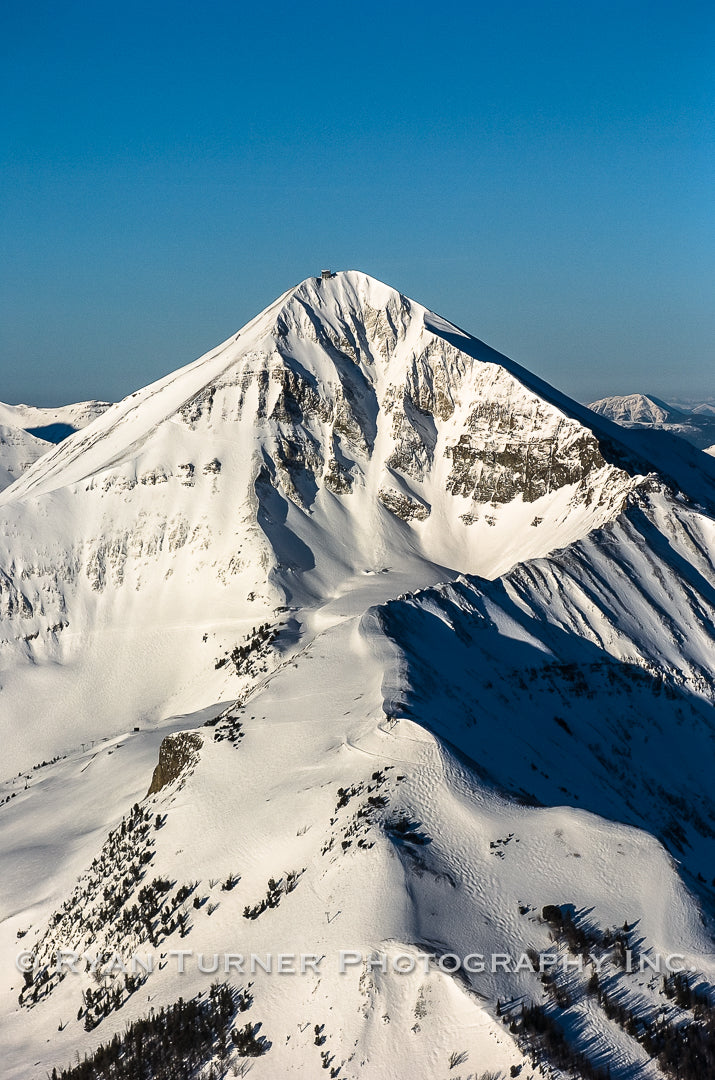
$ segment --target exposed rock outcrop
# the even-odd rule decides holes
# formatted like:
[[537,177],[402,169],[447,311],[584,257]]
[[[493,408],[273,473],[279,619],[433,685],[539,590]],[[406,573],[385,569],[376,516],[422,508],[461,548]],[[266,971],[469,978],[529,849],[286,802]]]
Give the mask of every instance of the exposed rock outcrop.
[[165,737],[161,744],[158,763],[154,770],[148,791],[147,796],[154,794],[176,780],[185,772],[195,767],[203,741],[201,736],[194,732],[182,732]]

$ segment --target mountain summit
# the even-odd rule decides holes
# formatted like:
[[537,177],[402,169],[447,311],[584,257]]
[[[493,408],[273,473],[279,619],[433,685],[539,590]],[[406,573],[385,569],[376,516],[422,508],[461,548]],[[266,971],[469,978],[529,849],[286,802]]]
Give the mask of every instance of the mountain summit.
[[[675,954],[714,984],[710,919],[713,912],[715,699],[715,462],[660,432],[627,431],[578,404],[435,313],[364,274],[351,271],[302,282],[204,357],[115,404],[38,461],[0,495],[0,721],[7,778],[1,786],[0,947],[9,972],[20,940],[37,968],[10,981],[0,997],[8,1077],[44,1076],[137,1023],[151,1031],[150,1009],[211,1009],[210,981],[233,982],[232,1008],[247,1013],[229,1046],[226,1026],[186,1068],[244,1069],[246,1054],[256,1053],[255,1078],[324,1073],[352,1080],[445,1076],[466,1059],[472,1072],[577,1068],[582,1076],[669,1075],[643,1033],[654,1016],[664,1040],[677,1018],[662,1011],[662,976],[637,974],[621,962],[627,946],[646,954]],[[167,959],[182,949],[204,954],[311,954],[325,963],[289,978],[220,968],[179,973]],[[443,957],[547,952],[602,954],[596,984],[588,970],[565,980],[522,967],[450,970]],[[51,958],[59,948],[127,953],[157,949],[156,969],[128,978],[51,975]],[[337,959],[345,949],[355,958],[342,972]],[[621,1025],[611,1006],[630,1001]]]
[[[390,287],[356,271],[309,279],[287,292],[228,340],[196,361],[109,408],[32,467],[0,497],[0,516],[6,522],[0,547],[5,576],[0,602],[14,678],[24,687],[19,713],[5,709],[7,736],[19,768],[35,735],[19,717],[48,711],[44,676],[57,665],[72,665],[73,680],[52,710],[59,745],[63,745],[69,715],[94,715],[93,737],[113,729],[117,699],[153,718],[167,708],[166,684],[187,683],[199,658],[185,632],[186,626],[242,625],[242,620],[267,618],[280,604],[322,609],[337,595],[365,590],[365,573],[390,568],[393,576],[384,596],[394,595],[395,575],[404,574],[403,591],[470,572],[493,577],[519,562],[573,542],[612,519],[645,478],[589,413],[488,347]],[[90,672],[119,635],[119,654],[99,696]],[[131,634],[145,643],[141,655],[168,652],[158,669],[137,661],[126,642]],[[45,720],[37,753],[48,735]]]

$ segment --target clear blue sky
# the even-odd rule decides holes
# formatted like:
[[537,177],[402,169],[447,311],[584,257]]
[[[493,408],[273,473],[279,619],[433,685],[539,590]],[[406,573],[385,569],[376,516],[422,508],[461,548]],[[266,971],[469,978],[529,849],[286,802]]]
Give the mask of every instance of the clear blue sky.
[[361,269],[391,283],[581,399],[642,389],[664,396],[715,394],[715,237],[714,222],[715,10],[711,2],[637,2],[371,3],[274,3],[266,8],[235,2],[36,3],[6,5],[2,27],[0,400],[48,405],[87,397],[118,398],[210,349],[294,283],[324,267]]

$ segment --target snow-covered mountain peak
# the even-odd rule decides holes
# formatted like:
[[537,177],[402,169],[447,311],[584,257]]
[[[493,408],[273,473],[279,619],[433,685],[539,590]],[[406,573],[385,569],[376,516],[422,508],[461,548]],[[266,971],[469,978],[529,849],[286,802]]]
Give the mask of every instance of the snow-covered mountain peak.
[[356,364],[369,384],[379,381],[374,371],[375,360],[388,360],[398,336],[403,336],[410,320],[410,302],[386,285],[358,272],[346,272],[325,280],[310,278],[288,291],[227,340],[192,363],[138,391],[113,406],[81,437],[68,440],[38,469],[33,471],[13,496],[32,490],[34,494],[75,482],[135,454],[146,438],[162,423],[178,415],[191,422],[192,409],[201,411],[201,402],[229,385],[246,387],[251,380],[261,384],[256,418],[260,420],[268,397],[271,406],[276,407],[276,395],[270,395],[270,382],[283,383],[289,377],[324,382],[327,393],[336,381],[336,355],[344,348],[352,363]]
[[625,427],[636,430],[662,431],[680,437],[700,449],[707,450],[715,437],[715,408],[709,403],[702,403],[693,408],[674,406],[654,397],[641,394],[608,397],[592,403],[589,407],[592,411]]
[[638,469],[615,456],[612,444],[583,422],[590,414],[490,348],[388,286],[354,270],[323,279],[309,278],[283,295],[237,333],[199,359],[117,403],[33,467],[0,498],[0,505],[62,492],[81,493],[85,516],[104,537],[116,529],[116,497],[129,504],[128,523],[162,514],[165,521],[180,521],[180,534],[195,533],[199,521],[223,520],[228,504],[249,507],[274,552],[260,557],[271,566],[282,561],[275,517],[280,514],[288,532],[314,551],[334,550],[337,558],[351,562],[357,540],[373,558],[389,562],[407,528],[410,550],[443,568],[491,574],[526,556],[543,554],[609,519],[638,480]]
[[[38,1077],[162,1007],[205,991],[205,968],[178,977],[164,961],[187,937],[195,953],[314,950],[329,966],[340,948],[433,955],[431,966],[401,982],[362,963],[352,973],[270,981],[268,973],[235,994],[251,1020],[222,1071],[246,1075],[241,1048],[264,1049],[255,1077],[326,1072],[353,1080],[452,1075],[457,1063],[545,1076],[568,1060],[588,1075],[665,1077],[639,1031],[665,1030],[663,977],[623,969],[611,946],[680,957],[715,985],[710,939],[697,897],[711,910],[715,815],[712,787],[715,590],[715,461],[667,435],[620,430],[424,307],[365,275],[352,271],[300,283],[206,356],[126,398],[46,455],[0,498],[0,729],[7,780],[1,785],[0,954],[10,975],[0,989],[8,1077]],[[546,979],[533,970],[439,971],[437,957],[535,954],[555,944],[596,950],[603,972]],[[143,950],[153,947],[161,961],[137,981],[50,977],[48,964],[56,948]],[[535,1037],[553,1004],[564,1018],[560,1048]],[[38,969],[21,978],[10,959],[27,945]],[[622,1027],[613,1023],[615,1000],[629,1000]]]
[[[167,423],[217,432],[233,439],[250,424],[257,439],[254,451],[266,448],[291,475],[307,468],[316,484],[343,495],[364,480],[365,468],[353,451],[371,458],[382,448],[382,465],[397,476],[396,499],[410,517],[428,516],[421,485],[433,467],[441,425],[450,424],[439,457],[451,459],[453,468],[439,478],[441,486],[483,502],[507,503],[519,494],[528,502],[567,483],[579,483],[595,462],[603,462],[593,434],[582,422],[587,412],[474,338],[383,283],[353,270],[324,279],[309,278],[283,295],[235,335],[193,363],[124,399],[29,472],[6,498],[45,493],[136,462],[148,451],[156,468],[173,469],[181,463],[153,454]],[[546,464],[555,433],[575,446],[573,467],[560,476]],[[305,503],[307,496],[287,479],[287,495]],[[523,442],[522,454],[512,448],[502,461],[505,442]],[[532,475],[542,450],[542,475]],[[509,476],[522,458],[523,475]],[[294,454],[296,428],[303,447]]]
[[[648,471],[629,464],[626,451],[616,453],[610,432],[590,427],[592,414],[428,309],[364,274],[351,271],[301,283],[205,356],[127,397],[60,444],[0,495],[0,563],[6,576],[0,596],[8,658],[72,663],[89,650],[83,627],[101,652],[105,635],[133,629],[164,654],[170,684],[203,663],[179,627],[266,621],[277,606],[299,606],[325,619],[345,616],[339,597],[368,597],[370,603],[467,572],[492,577],[522,561],[570,544],[614,518]],[[156,685],[152,665],[132,670],[132,691],[149,714],[167,705],[166,687]],[[77,711],[93,688],[76,679],[65,709]],[[124,688],[126,672],[119,661],[107,687],[106,710],[113,709],[112,685]],[[26,690],[44,708],[42,679],[33,677]]]
[[655,397],[639,393],[622,396],[613,396],[591,403],[589,407],[595,412],[619,423],[657,424],[682,422],[686,415],[683,411],[675,408]]

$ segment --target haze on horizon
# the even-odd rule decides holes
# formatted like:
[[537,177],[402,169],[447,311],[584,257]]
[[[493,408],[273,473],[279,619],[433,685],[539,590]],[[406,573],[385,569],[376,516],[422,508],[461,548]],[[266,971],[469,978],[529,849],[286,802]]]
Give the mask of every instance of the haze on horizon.
[[0,400],[49,406],[92,397],[115,400],[202,354],[254,316],[284,290],[323,267],[361,269],[410,295],[580,400],[639,391],[677,400],[713,397],[713,156],[711,122],[715,76],[715,14],[707,3],[516,4],[497,10],[485,3],[401,7],[370,4],[353,13],[277,3],[266,14],[220,0],[198,9],[130,1],[120,9],[71,3],[8,10],[2,47],[4,82],[0,237],[6,271],[0,294]]

